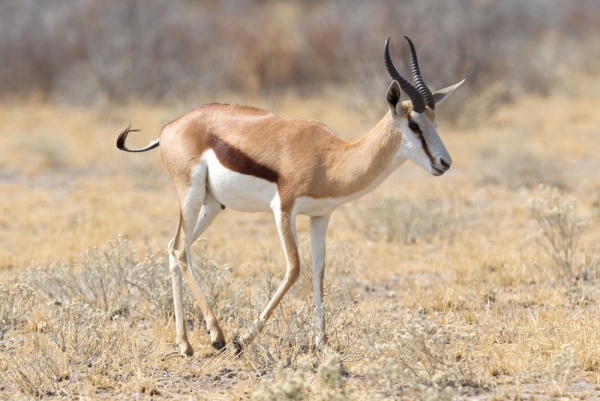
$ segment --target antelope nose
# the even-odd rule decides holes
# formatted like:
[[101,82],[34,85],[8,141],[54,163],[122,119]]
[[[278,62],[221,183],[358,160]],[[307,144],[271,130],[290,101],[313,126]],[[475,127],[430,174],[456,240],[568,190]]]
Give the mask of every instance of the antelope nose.
[[443,166],[445,170],[448,170],[450,167],[452,163],[452,159],[449,157],[440,157],[438,161],[439,165]]

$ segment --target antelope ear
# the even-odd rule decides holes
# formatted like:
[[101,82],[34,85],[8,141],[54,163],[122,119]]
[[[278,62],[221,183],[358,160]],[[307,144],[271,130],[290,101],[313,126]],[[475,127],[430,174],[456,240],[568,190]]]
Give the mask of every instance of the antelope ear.
[[462,81],[454,85],[440,90],[432,94],[434,102],[436,105],[442,102],[446,98],[466,80],[463,79]]
[[390,108],[392,115],[398,115],[402,113],[402,109],[403,107],[400,100],[401,94],[400,86],[396,80],[394,80],[388,89],[386,95],[386,100]]

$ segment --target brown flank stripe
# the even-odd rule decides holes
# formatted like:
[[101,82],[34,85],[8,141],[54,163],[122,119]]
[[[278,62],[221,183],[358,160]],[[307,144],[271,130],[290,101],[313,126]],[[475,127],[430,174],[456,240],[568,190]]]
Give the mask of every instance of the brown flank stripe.
[[210,134],[208,136],[208,141],[209,145],[215,153],[220,163],[227,168],[238,173],[246,175],[251,175],[277,184],[279,177],[278,173],[267,167],[253,160],[241,151],[233,146],[214,135]]

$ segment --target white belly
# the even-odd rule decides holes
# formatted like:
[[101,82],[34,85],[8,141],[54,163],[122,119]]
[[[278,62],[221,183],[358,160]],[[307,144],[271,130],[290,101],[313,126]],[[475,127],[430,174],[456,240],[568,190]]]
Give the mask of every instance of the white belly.
[[348,200],[341,198],[331,198],[317,199],[309,197],[299,197],[294,204],[294,210],[295,214],[314,216],[322,216],[331,214],[338,206],[347,202]]
[[[212,150],[207,150],[202,157],[202,161],[207,165],[207,187],[211,194],[223,205],[234,210],[244,212],[260,212],[273,210],[279,207],[278,186],[274,183],[254,176],[241,174],[233,171],[222,165]],[[394,163],[388,169],[365,188],[348,196],[337,198],[323,198],[317,199],[305,196],[297,198],[294,204],[294,215],[322,216],[331,214],[337,207],[360,197],[374,189],[396,168],[405,161],[401,160],[400,162]]]
[[221,164],[211,149],[203,154],[202,158],[207,165],[207,186],[212,195],[223,205],[234,210],[244,212],[259,212],[271,210],[271,204],[277,196],[278,193],[276,184],[250,175],[241,174],[228,169]]
[[295,214],[299,214],[311,216],[322,216],[330,214],[339,206],[361,197],[375,188],[386,178],[393,169],[389,169],[389,172],[387,171],[382,174],[378,177],[365,188],[347,196],[338,198],[321,198],[317,199],[305,196],[297,198],[294,205]]

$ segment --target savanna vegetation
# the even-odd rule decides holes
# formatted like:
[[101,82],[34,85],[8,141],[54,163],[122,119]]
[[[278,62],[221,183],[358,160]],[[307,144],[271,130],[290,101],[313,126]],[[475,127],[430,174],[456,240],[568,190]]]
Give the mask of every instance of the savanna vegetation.
[[[1,2],[0,23],[0,122],[2,141],[0,165],[0,399],[351,399],[592,399],[600,394],[600,257],[598,227],[600,220],[600,70],[600,7],[593,1],[489,1],[407,2],[311,1],[302,3],[269,1],[77,2]],[[371,194],[334,212],[328,233],[325,306],[330,344],[323,352],[315,351],[308,218],[298,218],[302,275],[255,342],[237,358],[230,347],[220,354],[213,350],[200,313],[189,293],[185,297],[186,320],[196,355],[183,359],[177,353],[166,245],[176,232],[178,199],[156,151],[135,156],[115,150],[116,135],[130,123],[143,131],[130,139],[132,148],[155,139],[162,125],[199,104],[217,101],[251,104],[286,116],[324,121],[341,137],[352,141],[367,132],[387,111],[384,95],[389,82],[382,58],[383,41],[391,33],[394,58],[400,71],[408,75],[408,51],[401,35],[411,36],[417,47],[424,77],[434,90],[467,78],[467,82],[439,109],[439,132],[453,158],[452,170],[437,178],[408,163]],[[262,310],[284,274],[285,262],[271,214],[222,213],[194,248],[194,268],[229,340],[247,328]]]

